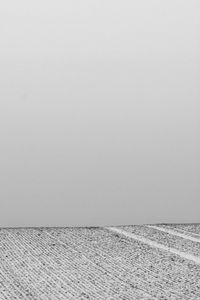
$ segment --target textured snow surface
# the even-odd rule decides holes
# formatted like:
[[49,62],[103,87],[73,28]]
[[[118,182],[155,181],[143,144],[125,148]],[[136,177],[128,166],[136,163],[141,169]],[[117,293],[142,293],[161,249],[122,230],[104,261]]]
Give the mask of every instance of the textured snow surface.
[[163,299],[184,300],[200,299],[200,224],[160,224],[158,225],[128,226],[88,228],[40,228],[0,229],[0,300],[29,299],[34,300],[79,299],[118,300]]

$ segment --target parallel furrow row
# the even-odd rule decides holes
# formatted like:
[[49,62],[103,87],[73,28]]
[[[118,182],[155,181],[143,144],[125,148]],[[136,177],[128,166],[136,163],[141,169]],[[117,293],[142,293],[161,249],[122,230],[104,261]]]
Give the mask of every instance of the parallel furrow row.
[[[104,269],[104,275],[102,272],[98,274],[96,266],[92,266],[90,261],[86,261],[83,256],[76,251],[71,249],[66,245],[61,247],[57,246],[56,243],[55,238],[43,235],[39,241],[37,235],[35,235],[35,242],[33,233],[30,237],[26,232],[19,238],[25,239],[24,243],[30,243],[32,250],[36,248],[37,244],[40,251],[39,259],[42,260],[42,255],[44,255],[44,261],[45,261],[54,266],[54,272],[58,270],[62,276],[66,273],[71,276],[74,274],[78,281],[76,284],[85,283],[84,289],[90,294],[92,291],[97,290],[99,291],[98,297],[103,300],[108,294],[101,295],[106,288],[108,291],[108,284],[110,279],[107,275]],[[120,290],[124,290],[120,287],[115,282],[111,282],[109,289],[109,293],[113,288],[116,284],[116,290],[114,295],[120,295]],[[126,295],[130,297],[134,295],[139,296],[136,290],[134,293]],[[48,244],[55,245],[50,251],[48,245]],[[91,294],[92,300],[96,296],[98,295]],[[103,282],[102,280],[106,275],[107,277]],[[92,281],[94,284],[90,285]]]
[[13,283],[20,288],[25,291],[27,298],[34,299],[38,296],[42,299],[49,299],[50,296],[52,300],[53,299],[60,299],[65,300],[67,295],[68,299],[72,299],[72,296],[78,296],[73,292],[76,290],[67,291],[67,289],[64,289],[65,293],[62,292],[63,288],[63,282],[59,280],[52,271],[47,268],[34,257],[30,253],[26,248],[24,248],[17,238],[11,240],[7,238],[3,245],[4,249],[2,254],[2,258],[7,252],[8,253],[7,257],[2,262],[9,271],[10,275],[13,279]]
[[121,226],[113,228],[43,228],[6,229],[0,229],[0,300],[125,300],[195,300],[200,299],[200,224],[161,224],[157,225],[135,226]]
[[[100,295],[96,295],[95,291],[97,287],[86,280],[87,276],[91,281],[95,279],[94,278],[95,273],[89,274],[88,270],[84,263],[81,265],[84,266],[84,277],[82,276],[80,281],[80,265],[81,262],[79,257],[72,255],[69,251],[62,253],[59,248],[55,243],[53,239],[50,246],[50,239],[45,236],[39,239],[38,239],[37,235],[34,239],[34,235],[28,235],[26,231],[22,234],[20,233],[16,236],[20,242],[20,244],[25,246],[29,251],[29,255],[32,255],[33,257],[37,257],[38,261],[44,265],[52,271],[57,277],[60,280],[66,285],[71,287],[76,290],[76,289],[80,290],[80,293],[84,294],[86,290],[88,290],[88,294],[92,297],[98,296],[99,299],[105,299]],[[54,250],[58,248],[58,251]],[[64,263],[62,262],[64,258]],[[74,263],[75,258],[76,262]]]
[[[170,300],[173,296],[174,298],[173,293],[175,293],[177,299],[182,299],[180,294],[176,290],[176,292],[171,289],[169,284],[167,288],[160,279],[160,282],[153,273],[149,272],[138,266],[136,264],[130,265],[126,262],[117,260],[117,254],[112,250],[108,249],[108,251],[102,251],[100,247],[96,247],[85,239],[86,235],[85,234],[81,235],[75,236],[75,233],[67,231],[63,234],[59,232],[59,238],[63,243],[68,242],[68,244],[71,239],[72,244],[81,252],[87,253],[88,257],[97,263],[100,263],[107,269],[112,267],[111,272],[114,272],[113,269],[115,269],[115,273],[118,271],[118,276],[125,281],[125,280],[131,284],[136,284],[143,289],[155,297],[168,296]],[[54,234],[58,235],[58,230]]]
[[[163,275],[162,268],[156,268],[156,262],[163,261],[166,257],[155,252],[154,251],[148,252],[148,247],[140,245],[137,250],[136,243],[131,243],[125,239],[121,239],[117,238],[110,234],[101,237],[101,241],[99,238],[100,233],[92,232],[89,230],[84,230],[84,234],[77,230],[72,231],[77,234],[76,239],[77,241],[82,238],[87,242],[87,238],[94,241],[93,244],[91,241],[90,244],[94,246],[94,251],[99,253],[101,249],[111,255],[115,258],[119,257],[121,261],[124,261],[126,267],[128,262],[131,262],[131,268],[134,268],[135,263],[138,261],[141,267],[147,266],[145,267],[156,272],[158,277],[159,275],[162,282]],[[185,298],[190,298],[195,292],[195,295],[199,295],[199,287],[196,280],[199,278],[195,273],[195,278],[191,277],[189,283],[187,277],[186,280],[180,276],[179,276],[175,282],[173,276],[174,269],[169,275],[170,278],[174,280],[174,285],[172,281],[170,283],[172,287],[185,294]],[[170,266],[169,261],[166,267],[166,272],[163,273],[167,277],[170,270],[168,266]],[[182,265],[182,261],[178,265],[176,271],[178,276]],[[186,273],[184,269],[182,270],[184,275],[190,275],[190,269],[186,268]],[[109,238],[107,245],[103,242]],[[67,230],[65,234],[68,236],[69,231]],[[155,261],[152,262],[152,253]],[[112,241],[112,250],[111,248],[110,238]],[[140,260],[140,256],[143,252],[143,256]],[[191,296],[187,296],[190,291]],[[171,254],[170,257],[174,259]],[[167,262],[169,259],[167,256]],[[93,235],[96,234],[96,237]],[[98,242],[99,239],[101,242]]]
[[[172,272],[169,274],[174,275],[181,275],[180,278],[181,280],[181,278],[189,280],[190,277],[191,283],[192,283],[195,277],[196,279],[196,283],[200,284],[200,266],[195,264],[195,263],[189,261],[181,258],[176,255],[172,255],[171,253],[167,253],[166,251],[165,260],[163,256],[163,259],[162,264],[158,267],[164,267],[164,261],[167,265],[167,271],[168,271]],[[131,227],[128,231],[128,232],[133,233],[135,229],[131,229],[134,227],[137,227],[135,226],[128,226]],[[145,236],[150,240],[152,239],[152,236],[150,234],[149,236]],[[154,260],[154,254],[152,250],[152,257]],[[171,258],[173,261],[173,265],[172,262],[169,266],[169,262],[171,262]],[[177,258],[174,260],[173,256]],[[124,229],[126,227],[122,227],[124,231]],[[143,252],[141,252],[141,255],[143,255]],[[159,252],[160,252],[160,250],[156,251]],[[143,230],[145,231],[145,227]],[[137,235],[139,235],[138,232]],[[189,279],[188,277],[189,275]]]
[[[79,252],[76,247],[74,247],[70,241],[71,240],[69,240],[64,243],[63,244],[60,240],[59,242],[55,237],[50,235],[45,231],[44,234],[55,243],[60,244],[64,249],[63,256],[59,251],[59,255],[60,259],[65,259],[65,255],[71,251],[72,252],[71,261],[72,261],[77,257],[77,261],[78,265],[75,269],[77,270],[77,274],[81,275],[80,274],[82,266],[81,261],[83,261],[83,265],[87,264],[87,269],[85,270],[84,268],[83,276],[85,277],[86,276],[88,271],[91,276],[92,276],[94,282],[95,278],[99,279],[98,280],[102,281],[102,287],[108,289],[110,293],[113,292],[113,296],[118,296],[120,300],[121,298],[121,294],[124,300],[126,296],[131,297],[136,296],[136,300],[137,298],[138,300],[141,295],[143,300],[144,294],[145,293],[141,293],[138,288],[133,288],[123,282],[119,281],[116,282],[115,271],[113,268],[111,273],[108,269],[103,268],[94,262],[87,258],[85,253],[83,252]],[[96,281],[95,286],[100,286],[98,281],[97,283]],[[58,247],[57,251],[60,250]],[[101,280],[104,278],[104,281]],[[44,235],[43,238],[44,240]],[[119,285],[120,282],[120,287]]]

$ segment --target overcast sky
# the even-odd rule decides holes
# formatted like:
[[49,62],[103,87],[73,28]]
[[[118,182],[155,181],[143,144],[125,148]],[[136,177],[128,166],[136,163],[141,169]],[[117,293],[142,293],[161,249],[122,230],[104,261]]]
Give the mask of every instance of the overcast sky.
[[199,221],[200,169],[200,2],[196,0],[170,0],[166,1],[150,0],[67,0],[58,0],[12,1],[8,0],[1,4],[0,13],[0,226],[96,225],[129,224],[155,222],[172,222]]

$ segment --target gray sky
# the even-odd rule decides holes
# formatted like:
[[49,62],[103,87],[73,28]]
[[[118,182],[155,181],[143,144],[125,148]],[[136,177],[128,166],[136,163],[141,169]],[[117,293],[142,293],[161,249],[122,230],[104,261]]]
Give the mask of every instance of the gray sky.
[[196,0],[185,1],[171,0],[166,1],[150,0],[105,0],[98,1],[82,0],[57,1],[37,0],[31,2],[7,0],[1,5],[0,14],[0,226],[49,226],[130,224],[154,222],[200,222],[199,212],[200,180],[200,140],[199,136],[200,116],[200,2]]

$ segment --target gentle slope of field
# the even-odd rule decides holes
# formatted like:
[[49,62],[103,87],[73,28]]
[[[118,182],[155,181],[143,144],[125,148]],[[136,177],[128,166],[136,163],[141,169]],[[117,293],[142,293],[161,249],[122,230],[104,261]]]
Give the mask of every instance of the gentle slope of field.
[[36,228],[0,229],[0,300],[28,299],[33,300],[54,300],[59,299],[63,300],[72,299],[109,300],[158,299],[185,300],[200,299],[200,225],[188,224],[190,225],[178,224],[174,225],[162,224],[158,225],[130,226],[87,228]]

